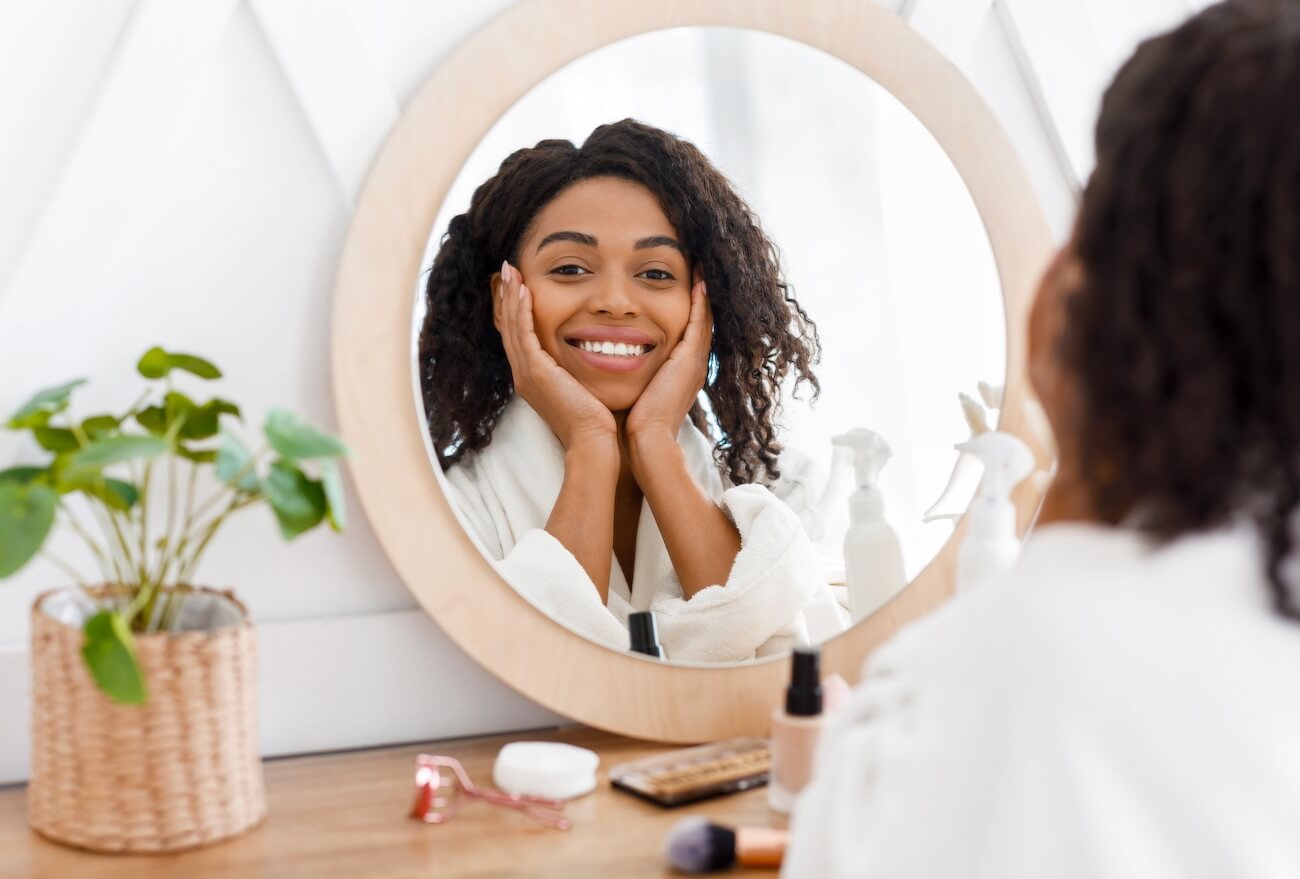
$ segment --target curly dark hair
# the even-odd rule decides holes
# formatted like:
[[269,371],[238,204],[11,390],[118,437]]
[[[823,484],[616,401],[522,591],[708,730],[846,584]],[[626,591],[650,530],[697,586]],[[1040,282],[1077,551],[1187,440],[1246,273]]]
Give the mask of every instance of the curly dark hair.
[[[766,482],[779,476],[777,426],[782,386],[788,377],[819,390],[812,368],[821,353],[815,325],[794,298],[781,273],[778,251],[726,179],[694,145],[669,133],[630,119],[597,127],[579,148],[567,140],[546,140],[508,156],[496,175],[476,189],[468,211],[452,219],[428,275],[425,293],[427,309],[419,340],[419,371],[428,428],[443,470],[490,443],[494,426],[513,393],[512,374],[500,336],[493,323],[490,279],[504,258],[518,264],[517,248],[537,214],[569,186],[592,177],[615,177],[638,183],[653,192],[681,241],[690,262],[706,281],[715,324],[706,392],[719,432],[713,454],[732,483]],[[705,414],[697,401],[690,415],[697,426],[706,427]]]
[[1285,563],[1294,548],[1292,525],[1300,498],[1300,104],[1300,4],[1293,0],[1232,0],[1207,9],[1172,31],[1142,43],[1105,93],[1095,134],[1096,165],[1085,189],[1074,242],[1081,270],[1080,286],[1065,301],[1067,320],[1058,355],[1079,391],[1079,471],[1097,516],[1106,522],[1130,524],[1159,541],[1244,520],[1255,524],[1266,546],[1265,567],[1276,607],[1285,617],[1300,618],[1300,606],[1289,597]]

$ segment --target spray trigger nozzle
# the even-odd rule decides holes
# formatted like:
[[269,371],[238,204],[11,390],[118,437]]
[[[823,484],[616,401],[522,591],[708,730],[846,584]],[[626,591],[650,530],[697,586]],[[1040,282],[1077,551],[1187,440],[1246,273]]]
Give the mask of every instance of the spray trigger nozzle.
[[851,450],[855,474],[856,488],[861,489],[875,487],[881,470],[892,456],[892,451],[884,438],[873,431],[863,428],[855,428],[845,433],[834,436],[831,441],[833,445]]
[[977,498],[1008,499],[1013,489],[1035,470],[1036,464],[1032,451],[1022,440],[1012,434],[1000,431],[992,431],[975,436],[955,446],[957,450],[974,455],[983,463],[984,471],[977,493]]

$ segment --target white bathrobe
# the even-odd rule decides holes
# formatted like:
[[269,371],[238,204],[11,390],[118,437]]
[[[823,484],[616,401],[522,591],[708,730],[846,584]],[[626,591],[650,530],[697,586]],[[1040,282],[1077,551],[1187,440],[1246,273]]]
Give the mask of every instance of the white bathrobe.
[[864,679],[822,736],[812,783],[796,802],[784,877],[1059,879],[1082,877],[1165,879],[1300,877],[1300,624],[1281,619],[1270,606],[1258,543],[1247,528],[1185,539],[1155,551],[1131,531],[1055,524],[1033,536],[1013,573],[949,604],[905,629],[867,661]]
[[[821,574],[819,559],[793,511],[765,487],[751,484],[725,488],[711,456],[711,443],[688,421],[677,436],[692,476],[721,507],[739,530],[742,546],[726,583],[710,586],[686,600],[648,502],[642,502],[631,589],[616,558],[612,558],[607,605],[601,603],[597,589],[575,557],[544,528],[562,486],[565,450],[543,419],[520,397],[510,401],[494,429],[490,446],[465,458],[446,472],[455,500],[472,533],[509,581],[537,607],[582,634],[621,651],[630,646],[626,620],[631,611],[654,611],[665,657],[685,661],[732,662],[784,651],[811,638],[820,641],[843,628],[843,619]],[[805,609],[815,625],[810,633]]]

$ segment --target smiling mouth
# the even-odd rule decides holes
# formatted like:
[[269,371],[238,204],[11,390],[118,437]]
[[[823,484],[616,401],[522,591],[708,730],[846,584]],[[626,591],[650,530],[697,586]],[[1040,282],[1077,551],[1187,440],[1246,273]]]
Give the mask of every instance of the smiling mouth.
[[634,358],[648,353],[656,346],[645,344],[631,344],[622,342],[587,340],[567,340],[570,346],[588,353],[607,356],[625,358]]

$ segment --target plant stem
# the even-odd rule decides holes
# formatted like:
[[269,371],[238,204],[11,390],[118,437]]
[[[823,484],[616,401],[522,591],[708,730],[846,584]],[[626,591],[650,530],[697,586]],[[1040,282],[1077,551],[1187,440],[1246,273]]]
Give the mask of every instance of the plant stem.
[[122,417],[121,421],[125,421],[138,413],[140,405],[145,402],[152,393],[152,389],[146,389],[131,407],[127,410],[126,414]]
[[176,586],[166,598],[158,630],[165,631],[171,631],[180,612],[185,596],[192,590],[188,584],[181,583]]
[[[130,626],[138,613],[143,609],[151,606],[155,590],[146,584],[138,590],[124,616],[125,623]],[[148,624],[150,614],[146,613],[144,626]]]
[[165,541],[165,549],[159,549],[154,573],[152,579],[160,585],[164,582],[164,578],[169,565],[171,544],[174,535],[177,504],[177,485],[176,460],[178,456],[168,453],[168,489],[167,524],[166,529],[161,539]]
[[214,504],[226,498],[232,492],[237,496],[243,492],[237,487],[237,483],[250,472],[254,472],[258,462],[269,450],[264,446],[254,453],[244,465],[231,476],[221,488],[201,502],[193,514],[195,519],[200,517]]
[[139,510],[140,524],[139,542],[140,552],[139,562],[142,580],[148,581],[148,550],[149,508],[148,503],[153,467],[153,462],[151,458],[145,465],[142,485],[137,504]]
[[101,572],[106,580],[113,579],[114,571],[104,550],[81,525],[70,509],[60,500],[58,509],[64,516],[63,521],[77,534],[90,549],[97,560]]
[[230,514],[254,503],[258,500],[259,496],[251,496],[241,499],[237,497],[232,499],[224,511],[211,521],[204,530],[202,539],[191,556],[183,565],[178,576],[179,581],[188,582],[194,571],[204,551],[216,533],[220,526]]
[[71,577],[76,585],[83,590],[89,590],[89,586],[76,570],[53,554],[48,551],[41,551],[39,555],[57,566],[66,574]]
[[184,508],[185,512],[179,540],[170,524],[167,548],[163,553],[163,563],[157,580],[164,583],[169,573],[179,561],[188,545],[190,533],[194,517],[193,502],[198,472],[198,463],[190,461],[190,470],[187,484]]
[[121,546],[114,542],[109,522],[102,510],[99,509],[87,499],[87,505],[94,520],[106,539],[105,550],[112,564],[114,576],[118,578],[118,582],[125,583],[131,566],[125,563],[125,559],[120,552]]
[[[129,542],[123,533],[119,519],[111,510],[99,511],[108,523],[108,528],[117,539],[117,544],[122,553],[122,560],[125,565],[125,569],[128,576],[133,573],[138,579],[136,584],[137,588],[145,582],[144,572],[142,568],[133,557]],[[92,509],[98,509],[94,501],[90,501]],[[131,585],[125,582],[121,585]]]

